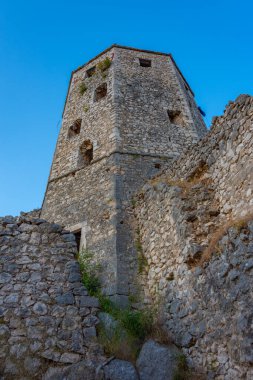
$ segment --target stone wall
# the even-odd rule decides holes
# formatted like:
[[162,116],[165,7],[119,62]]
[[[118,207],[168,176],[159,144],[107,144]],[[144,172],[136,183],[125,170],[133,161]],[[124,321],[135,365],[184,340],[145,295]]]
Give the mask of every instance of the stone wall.
[[215,379],[249,379],[253,376],[252,367],[252,332],[250,328],[253,316],[252,311],[252,241],[253,202],[251,190],[253,185],[252,166],[252,139],[253,98],[243,95],[228,106],[224,115],[216,120],[210,132],[205,138],[190,149],[171,165],[147,184],[138,195],[134,210],[138,224],[133,223],[133,228],[139,229],[139,235],[142,245],[139,251],[142,260],[146,265],[138,277],[143,289],[145,304],[159,303],[166,320],[166,324],[174,340],[182,346],[192,365]]
[[189,179],[197,176],[205,168],[206,172],[205,177],[210,178],[215,190],[215,197],[220,206],[220,211],[222,215],[231,216],[239,216],[248,213],[253,207],[253,198],[252,194],[253,182],[253,159],[252,155],[253,145],[253,127],[252,123],[253,117],[253,98],[247,95],[241,95],[233,102],[229,102],[225,110],[224,115],[214,118],[210,133],[199,142],[184,152],[179,159],[174,161],[165,172],[166,177],[177,180],[183,179]]
[[[81,230],[81,243],[94,254],[95,259],[101,263],[104,269],[104,274],[101,279],[104,286],[104,292],[109,295],[119,295],[124,301],[131,290],[136,266],[136,255],[129,218],[128,210],[134,193],[143,187],[146,181],[193,143],[206,133],[206,128],[194,100],[191,90],[169,54],[151,52],[117,46],[113,46],[83,66],[72,73],[71,79],[63,116],[63,120],[42,209],[42,217],[49,221],[59,223],[74,232]],[[93,143],[93,156],[88,164],[80,162],[80,148],[85,140]],[[97,88],[106,82],[108,94],[97,102],[95,96]],[[179,119],[174,122],[169,121],[168,110],[179,112]],[[81,120],[77,134],[70,132],[75,120]],[[101,71],[99,66],[106,58],[110,60],[110,67]],[[148,59],[151,63],[151,67],[140,66],[140,59]],[[92,67],[96,70],[93,76],[87,75]],[[80,85],[85,85],[85,91],[80,94]]]
[[[149,52],[120,48],[115,49],[114,62],[114,94],[116,123],[119,133],[118,149],[124,152],[133,152],[139,154],[152,154],[156,156],[172,157],[176,156],[206,133],[206,128],[191,91],[188,85],[179,72],[170,54],[157,54]],[[180,113],[178,117],[173,123],[168,116],[168,110]],[[139,59],[146,59],[150,61],[151,67],[141,67]]]
[[102,358],[101,351],[93,340],[96,335],[96,325],[98,320],[95,314],[99,305],[97,299],[88,296],[86,290],[81,283],[79,266],[75,258],[76,249],[75,236],[62,229],[59,225],[48,223],[41,219],[24,216],[16,218],[10,217],[0,218],[0,377],[4,379],[23,378],[41,379],[43,374],[51,367],[63,368],[69,364],[78,362],[84,359],[88,362],[99,362]]

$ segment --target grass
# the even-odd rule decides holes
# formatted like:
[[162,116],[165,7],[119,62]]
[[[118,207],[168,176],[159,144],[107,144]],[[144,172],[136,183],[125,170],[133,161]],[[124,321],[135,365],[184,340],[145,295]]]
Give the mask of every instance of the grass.
[[136,231],[137,237],[135,242],[135,246],[137,251],[138,271],[139,273],[143,273],[143,271],[147,268],[148,264],[148,262],[143,252],[143,249],[140,236],[140,231],[138,228]]
[[84,249],[79,252],[78,257],[82,279],[82,283],[86,288],[88,292],[91,296],[95,296],[97,295],[99,291],[101,286],[99,281],[98,274],[101,270],[101,265],[94,262],[94,258],[92,253],[91,253],[87,250]]
[[218,227],[214,233],[212,235],[209,244],[205,249],[203,253],[199,262],[199,264],[203,266],[206,262],[210,261],[211,257],[213,256],[214,252],[219,250],[218,248],[218,244],[221,239],[228,231],[231,227],[235,228],[240,232],[242,228],[245,228],[248,222],[252,220],[253,220],[253,212],[249,212],[246,216],[238,218],[239,219],[231,219],[229,220],[224,224]]
[[155,186],[156,185],[162,182],[168,184],[169,186],[173,186],[180,187],[184,192],[185,193],[189,192],[194,186],[199,184],[202,183],[207,183],[209,179],[204,179],[203,176],[208,170],[208,165],[203,162],[202,162],[186,179],[178,179],[167,177],[163,175],[162,175],[155,177],[149,181],[151,185]]
[[98,340],[103,346],[106,353],[111,356],[114,356],[120,359],[130,361],[134,363],[145,340],[152,330],[153,316],[149,310],[132,310],[130,305],[127,309],[120,309],[106,297],[100,295],[99,298],[102,311],[103,311],[109,314],[113,317],[117,324],[113,331],[109,336],[103,324],[100,324],[98,328]]
[[177,364],[177,368],[173,376],[173,380],[189,380],[190,378],[190,372],[187,363],[186,356],[183,354],[179,354],[176,359]]
[[129,361],[135,363],[136,358],[139,352],[139,347],[136,343],[136,340],[131,337],[132,336],[126,335],[123,340],[121,330],[116,328],[113,332],[113,336],[108,337],[108,336],[104,327],[101,323],[98,327],[98,339],[99,343],[103,346],[105,353],[109,356],[113,356],[119,359]]
[[85,105],[84,104],[83,109],[85,113],[89,111],[89,106]]
[[[101,311],[109,314],[116,322],[116,327],[112,334],[109,338],[105,328],[101,322],[98,327],[98,340],[103,346],[105,351],[108,355],[112,355],[120,359],[125,360],[135,361],[142,346],[146,339],[151,338],[165,344],[170,344],[171,342],[167,332],[164,327],[164,321],[161,320],[161,314],[157,307],[149,308],[144,308],[140,310],[133,309],[131,302],[136,303],[136,295],[129,296],[129,306],[122,309],[107,296],[102,293],[101,284],[99,280],[99,275],[101,271],[101,265],[97,264],[92,253],[87,250],[82,250],[78,255],[83,285],[85,286],[89,294],[98,298]],[[139,229],[136,234],[140,236]],[[142,250],[141,244],[138,248]]]
[[135,200],[137,199],[133,198],[131,200],[131,204],[134,209],[136,206],[137,201]]
[[[101,311],[109,314],[116,320],[119,330],[115,329],[113,336],[114,337],[109,339],[106,335],[106,332],[102,324],[100,326],[98,330],[99,340],[104,347],[106,352],[115,355],[116,357],[123,358],[130,360],[136,359],[138,352],[144,341],[152,332],[154,321],[154,313],[150,309],[140,310],[136,310],[131,307],[131,303],[127,308],[122,309],[114,303],[112,302],[110,298],[102,294],[101,284],[98,277],[101,270],[101,265],[97,264],[94,259],[93,254],[86,250],[82,250],[78,255],[78,259],[80,266],[82,281],[87,290],[89,295],[97,297],[99,299]],[[126,337],[123,341],[121,331],[126,331]]]
[[79,92],[81,96],[87,91],[87,87],[85,83],[83,81],[79,86]]
[[111,59],[110,61],[109,57],[106,57],[105,59],[101,61],[97,64],[97,68],[102,72],[103,72],[108,69],[111,65]]

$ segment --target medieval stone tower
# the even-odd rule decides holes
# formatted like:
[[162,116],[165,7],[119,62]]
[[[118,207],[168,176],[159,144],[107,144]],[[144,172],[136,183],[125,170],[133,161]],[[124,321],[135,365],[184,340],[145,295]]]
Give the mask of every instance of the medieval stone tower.
[[114,45],[72,73],[63,115],[63,121],[56,148],[42,210],[42,217],[63,225],[81,239],[80,245],[94,253],[94,257],[103,264],[103,274],[102,281],[106,293],[124,301],[131,290],[133,273],[136,266],[134,232],[130,226],[129,219],[133,194],[141,188],[146,181],[160,169],[167,165],[187,147],[195,142],[206,133],[206,128],[195,102],[193,93],[170,54],[160,53]]

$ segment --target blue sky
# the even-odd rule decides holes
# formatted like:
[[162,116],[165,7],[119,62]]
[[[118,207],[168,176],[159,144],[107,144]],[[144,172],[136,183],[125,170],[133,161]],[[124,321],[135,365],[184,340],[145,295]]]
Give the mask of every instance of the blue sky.
[[253,94],[252,70],[253,66],[253,38],[252,17],[253,1],[215,0],[152,1],[148,0],[109,1],[53,1],[20,1],[1,1],[0,12],[0,123],[1,128],[0,145],[0,215],[17,214],[22,210],[27,211],[40,206],[43,198],[55,145],[61,122],[61,116],[71,71],[82,64],[113,43],[153,50],[172,53],[176,61],[195,93],[197,102],[207,113],[206,121],[209,126],[212,116],[221,114],[226,103],[241,93]]

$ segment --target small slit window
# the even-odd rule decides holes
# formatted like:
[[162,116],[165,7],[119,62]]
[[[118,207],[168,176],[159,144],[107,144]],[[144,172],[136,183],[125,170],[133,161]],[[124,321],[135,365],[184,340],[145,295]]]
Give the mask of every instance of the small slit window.
[[168,110],[167,112],[169,119],[172,124],[180,125],[183,126],[183,117],[181,111],[177,110]]
[[95,96],[94,98],[95,102],[100,100],[106,96],[107,94],[107,83],[104,83],[100,85],[95,91]]
[[72,233],[74,234],[77,246],[77,250],[78,252],[80,251],[81,235],[81,230],[79,230]]
[[82,120],[81,119],[77,119],[73,124],[73,125],[70,126],[68,133],[68,137],[70,137],[70,138],[75,136],[79,134],[80,134]]
[[79,149],[79,160],[78,165],[79,167],[88,166],[91,162],[93,158],[93,145],[90,140],[85,140],[81,145]]
[[151,60],[147,59],[141,59],[140,57],[139,62],[141,67],[151,67]]
[[93,76],[95,74],[96,70],[96,66],[94,66],[92,67],[86,71],[86,74],[88,78]]

